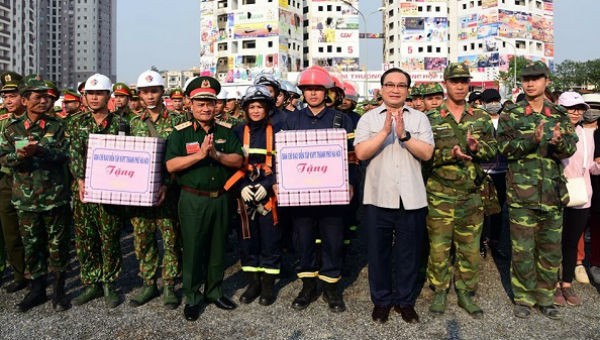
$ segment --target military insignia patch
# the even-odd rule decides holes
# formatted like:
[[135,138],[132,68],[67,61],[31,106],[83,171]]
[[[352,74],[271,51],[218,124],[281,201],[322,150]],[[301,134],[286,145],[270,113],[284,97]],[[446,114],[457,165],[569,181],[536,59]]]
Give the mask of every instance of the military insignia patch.
[[210,82],[207,80],[203,80],[201,84],[201,88],[210,88],[211,86],[210,87]]
[[189,121],[188,121],[186,122],[185,122],[175,126],[175,129],[179,131],[183,129],[192,125],[193,124]]

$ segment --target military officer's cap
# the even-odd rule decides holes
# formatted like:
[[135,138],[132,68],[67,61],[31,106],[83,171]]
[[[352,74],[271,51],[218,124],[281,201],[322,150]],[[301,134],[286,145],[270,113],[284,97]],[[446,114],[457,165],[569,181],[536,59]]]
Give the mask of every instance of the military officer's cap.
[[468,66],[464,63],[449,63],[447,67],[445,68],[443,76],[444,80],[456,78],[471,78],[470,72]]
[[441,93],[443,95],[444,91],[442,87],[439,83],[429,83],[427,84],[423,84],[421,93],[423,96]]
[[72,102],[76,101],[79,102],[80,100],[81,95],[74,90],[70,89],[67,89],[63,90],[63,102]]
[[51,81],[47,80],[44,80],[44,82],[48,88],[48,95],[52,97],[56,100],[60,97],[59,91],[55,84]]
[[113,94],[116,95],[131,96],[130,89],[127,85],[121,82],[120,82],[113,84]]
[[139,96],[137,90],[134,88],[130,88],[129,92],[131,99],[136,100],[140,99],[139,98]]
[[536,61],[534,62],[530,62],[524,66],[521,73],[521,77],[536,76],[543,76],[547,78],[549,77],[550,73],[550,72],[546,64],[540,61]]
[[21,93],[24,93],[34,91],[47,91],[50,89],[41,77],[41,76],[37,74],[33,74],[28,76],[24,78],[21,84]]
[[170,92],[169,97],[172,99],[183,99],[184,95],[182,89],[178,88],[175,88]]
[[192,80],[187,86],[185,90],[187,95],[191,99],[217,99],[217,94],[220,92],[221,86],[220,84],[215,78],[207,76],[201,76]]
[[13,91],[17,91],[19,89],[19,85],[22,79],[22,76],[17,73],[9,71],[5,72],[0,75],[0,79],[2,83],[2,86],[0,90],[0,93]]

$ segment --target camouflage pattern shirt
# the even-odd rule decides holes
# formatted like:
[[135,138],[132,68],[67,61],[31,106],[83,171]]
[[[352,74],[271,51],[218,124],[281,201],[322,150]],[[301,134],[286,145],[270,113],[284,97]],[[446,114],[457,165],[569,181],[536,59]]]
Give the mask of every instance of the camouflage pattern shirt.
[[[65,137],[65,130],[59,119],[44,114],[35,122],[30,121],[28,116],[24,115],[17,119],[13,119],[6,127],[0,136],[0,165],[9,167],[13,170],[14,178],[12,197],[12,202],[18,210],[36,212],[47,211],[69,203],[68,180],[63,167],[69,159],[68,142]],[[39,149],[33,156],[25,158],[18,158],[16,151],[20,143],[24,143],[27,139],[37,141]]]
[[[0,115],[0,133],[3,133],[8,125],[14,121],[21,117],[23,117],[23,115],[16,117],[13,113],[9,113],[4,110],[3,111]],[[0,168],[0,172],[4,174],[8,174],[9,175],[11,174],[11,170],[9,167],[5,166],[1,166]]]
[[70,137],[70,156],[71,154],[70,169],[72,174],[75,179],[84,179],[85,177],[87,154],[89,134],[110,134],[117,135],[119,131],[119,120],[110,112],[99,126],[90,111],[76,117],[72,123],[69,133]]
[[[482,182],[475,183],[482,179],[483,173],[480,163],[494,158],[497,153],[497,146],[493,134],[494,128],[488,114],[482,110],[466,104],[459,122],[456,121],[444,102],[440,107],[430,110],[428,116],[432,129],[435,143],[434,154],[430,162],[431,172],[426,187],[428,193],[433,193],[437,196],[450,198],[462,193],[472,193],[479,190]],[[469,151],[466,141],[468,131],[471,131],[472,136],[479,141],[478,151],[474,152]],[[455,145],[459,145],[463,153],[469,154],[473,160],[462,160],[452,156],[452,150]]]
[[[568,197],[562,165],[560,160],[571,156],[576,150],[576,145],[578,138],[564,108],[545,101],[541,112],[534,112],[532,108],[527,101],[522,101],[506,108],[500,116],[497,137],[499,150],[507,159],[509,163],[507,175],[507,201],[512,207],[519,208],[547,210],[554,209],[568,202]],[[563,135],[559,143],[555,145],[549,144],[555,124],[560,122],[560,130]],[[539,144],[534,139],[535,128],[544,120],[544,134]]]

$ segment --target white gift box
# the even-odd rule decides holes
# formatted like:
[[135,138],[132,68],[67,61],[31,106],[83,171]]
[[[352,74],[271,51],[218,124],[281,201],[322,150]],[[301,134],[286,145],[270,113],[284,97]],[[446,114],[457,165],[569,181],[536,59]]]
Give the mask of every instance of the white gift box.
[[165,149],[165,140],[160,138],[94,134],[90,134],[88,145],[85,180],[85,195],[83,199],[87,202],[134,206],[150,206],[157,205],[159,187],[160,189]]
[[347,145],[347,132],[343,129],[318,129],[310,130],[282,131],[275,134],[276,152],[276,163],[278,190],[278,206],[308,206],[331,205],[342,205],[350,203]]

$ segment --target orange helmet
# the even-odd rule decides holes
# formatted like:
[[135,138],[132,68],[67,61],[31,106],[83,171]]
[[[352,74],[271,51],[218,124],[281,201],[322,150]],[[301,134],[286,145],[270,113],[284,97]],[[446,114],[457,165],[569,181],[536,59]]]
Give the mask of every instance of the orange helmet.
[[344,81],[343,86],[344,94],[345,92],[345,97],[355,102],[358,102],[358,97],[359,97],[355,86],[349,81]]
[[299,74],[297,85],[300,89],[307,86],[321,86],[327,89],[331,88],[335,85],[331,77],[327,71],[321,67],[317,66],[311,66]]

